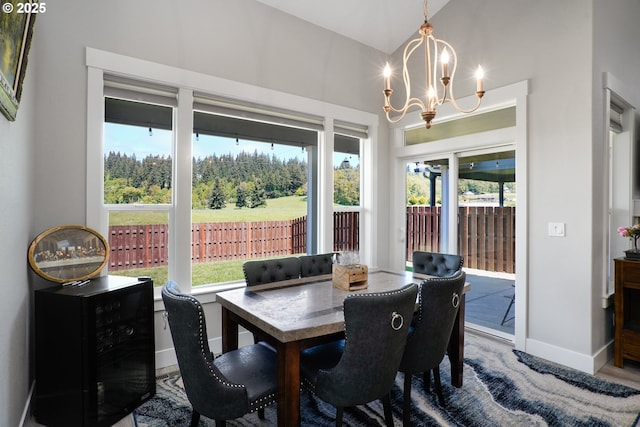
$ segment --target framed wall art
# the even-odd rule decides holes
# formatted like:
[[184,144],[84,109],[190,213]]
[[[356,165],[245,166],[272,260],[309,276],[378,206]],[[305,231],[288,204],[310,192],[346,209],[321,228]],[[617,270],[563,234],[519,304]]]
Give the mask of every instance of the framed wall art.
[[108,261],[109,253],[109,246],[105,238],[96,231],[88,227],[77,225],[63,225],[46,230],[37,236],[29,246],[28,255],[28,262],[33,271],[45,279],[59,283],[81,281],[92,278],[99,274]]
[[15,120],[22,92],[22,87],[27,65],[27,59],[32,37],[36,14],[44,12],[43,7],[47,4],[23,0],[0,0],[1,7],[0,18],[0,111],[11,121]]

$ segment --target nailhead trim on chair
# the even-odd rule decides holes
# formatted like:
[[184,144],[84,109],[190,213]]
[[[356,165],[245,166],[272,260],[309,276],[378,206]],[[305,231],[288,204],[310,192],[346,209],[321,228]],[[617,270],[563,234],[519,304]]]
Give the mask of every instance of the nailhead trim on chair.
[[208,360],[213,360],[212,355],[208,354],[205,348],[203,339],[204,323],[204,313],[201,304],[197,302],[191,297],[178,295],[168,292],[171,298],[186,300],[195,306],[198,311],[199,328],[198,331],[200,347],[200,350],[203,356],[208,362],[207,364],[210,371],[213,376],[221,383],[228,387],[241,388],[246,387],[242,384],[236,384],[230,383],[219,377],[213,368],[213,366]]
[[435,277],[428,279],[423,280],[419,285],[418,292],[418,317],[419,321],[422,321],[423,308],[422,299],[422,286],[428,283],[430,284],[446,282],[456,278],[459,274],[457,273],[452,276],[446,277]]
[[260,409],[264,408],[274,402],[276,398],[276,393],[272,393],[268,395],[261,398],[254,402],[250,403],[250,408],[249,412],[253,412]]
[[[191,303],[194,304],[198,311],[199,324],[199,328],[198,332],[200,345],[200,350],[206,361],[207,360],[213,360],[213,355],[208,359],[206,348],[203,341],[205,320],[203,309],[201,304],[193,299],[192,297],[177,295],[167,291],[170,297],[178,299],[186,300]],[[260,409],[264,408],[272,403],[276,400],[276,393],[272,393],[255,401],[249,403],[249,412],[254,412]],[[238,388],[246,388],[245,384],[237,384],[226,381],[218,376],[211,363],[207,363],[209,370],[215,379],[224,385],[229,387]]]

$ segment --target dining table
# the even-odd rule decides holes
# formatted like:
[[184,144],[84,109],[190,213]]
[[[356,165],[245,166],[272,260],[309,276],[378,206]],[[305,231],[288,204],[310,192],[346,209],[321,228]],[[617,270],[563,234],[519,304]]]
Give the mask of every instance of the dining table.
[[[278,384],[277,411],[278,426],[300,426],[300,350],[344,337],[344,322],[343,303],[346,296],[355,293],[372,293],[393,290],[411,283],[418,283],[430,276],[406,272],[370,271],[367,278],[367,288],[349,291],[333,285],[331,274],[239,288],[218,293],[215,300],[222,306],[222,351],[227,352],[238,348],[239,326],[258,334],[277,350],[277,380]],[[461,388],[463,376],[465,295],[470,289],[470,284],[466,282],[458,312],[450,338],[447,352],[451,367],[451,384]]]

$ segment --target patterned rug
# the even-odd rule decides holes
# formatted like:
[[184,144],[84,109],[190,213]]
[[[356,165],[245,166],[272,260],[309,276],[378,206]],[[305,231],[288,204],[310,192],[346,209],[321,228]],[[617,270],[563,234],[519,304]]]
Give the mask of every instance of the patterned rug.
[[[446,407],[442,407],[434,393],[424,393],[422,378],[414,374],[412,400],[413,426],[637,426],[640,419],[640,390],[609,382],[581,372],[550,363],[473,334],[467,334],[465,340],[464,387],[457,389],[450,385],[449,363],[446,357],[440,367]],[[175,427],[190,426],[191,408],[184,393],[180,376],[176,374],[158,379],[156,396],[137,409],[136,420],[138,427]],[[334,425],[335,408],[319,400],[307,392],[301,394],[301,414],[303,426],[317,427]],[[344,426],[363,427],[385,425],[380,401],[344,410]],[[228,426],[276,426],[276,410],[273,406],[266,409],[266,420],[259,420],[256,414],[249,414],[240,419],[228,422]],[[395,425],[402,426],[402,374],[398,374],[392,394],[392,402]],[[214,421],[201,417],[200,427],[214,427]]]

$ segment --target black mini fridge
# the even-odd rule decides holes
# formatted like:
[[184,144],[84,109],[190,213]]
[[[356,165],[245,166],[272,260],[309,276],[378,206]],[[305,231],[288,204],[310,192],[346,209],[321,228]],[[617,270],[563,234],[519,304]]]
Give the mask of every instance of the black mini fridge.
[[37,422],[51,427],[94,426],[110,426],[130,413],[155,394],[155,357],[153,307],[153,281],[147,278],[140,279],[116,276],[106,276],[93,279],[88,284],[79,287],[59,286],[35,291],[35,344],[36,378],[34,410]]

